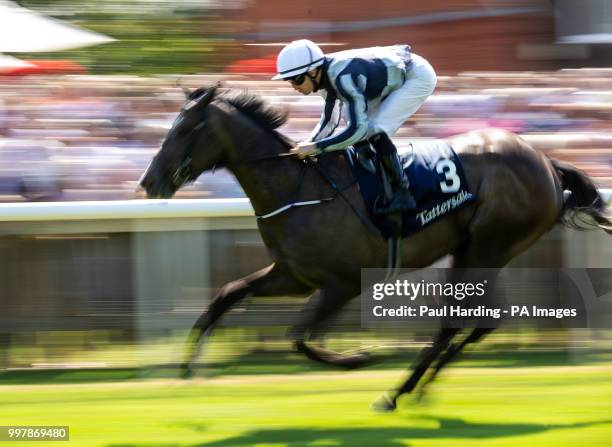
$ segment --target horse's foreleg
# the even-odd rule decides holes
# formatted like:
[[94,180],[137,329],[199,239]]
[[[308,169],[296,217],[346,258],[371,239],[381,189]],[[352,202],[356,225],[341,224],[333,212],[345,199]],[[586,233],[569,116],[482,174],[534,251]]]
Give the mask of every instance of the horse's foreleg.
[[421,378],[430,366],[435,360],[448,346],[452,338],[461,330],[454,328],[441,328],[435,337],[432,347],[425,348],[421,351],[417,360],[417,364],[412,373],[404,383],[394,392],[386,393],[380,398],[372,404],[372,408],[377,411],[392,411],[396,408],[398,399],[401,395],[411,392],[416,386]]
[[214,325],[232,306],[250,296],[307,295],[313,291],[274,264],[241,279],[226,284],[213,299],[209,307],[197,320],[190,332],[187,342],[184,359],[181,368],[183,377],[190,377],[193,372],[193,363],[200,353],[205,336],[210,335]]
[[353,354],[343,354],[307,343],[306,338],[311,339],[322,334],[330,320],[339,313],[346,303],[359,294],[359,290],[351,286],[343,288],[336,285],[321,289],[320,293],[313,296],[302,310],[298,322],[288,334],[293,338],[297,351],[306,355],[309,359],[334,366],[346,368],[356,368],[365,364],[370,360],[368,355],[363,353]]
[[186,378],[193,376],[193,362],[200,356],[204,339],[211,334],[214,323],[227,311],[235,304],[251,295],[252,287],[251,283],[242,279],[226,284],[213,299],[209,307],[197,320],[189,333],[185,347],[184,361],[181,366],[182,376]]

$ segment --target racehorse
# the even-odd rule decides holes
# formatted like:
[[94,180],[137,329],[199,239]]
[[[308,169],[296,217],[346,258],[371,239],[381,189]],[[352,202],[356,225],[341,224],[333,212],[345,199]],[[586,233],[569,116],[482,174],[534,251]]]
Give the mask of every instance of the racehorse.
[[[258,218],[259,232],[274,262],[268,267],[225,285],[194,325],[190,333],[183,371],[188,374],[205,338],[218,320],[231,306],[250,296],[312,296],[291,333],[296,349],[312,359],[330,364],[351,367],[367,362],[366,354],[343,355],[310,343],[309,336],[317,331],[351,299],[361,293],[361,268],[385,267],[387,246],[383,238],[373,233],[363,218],[367,211],[343,150],[301,161],[287,152],[295,144],[275,130],[286,121],[286,115],[269,106],[260,98],[249,93],[221,92],[215,87],[192,91],[161,146],[139,181],[149,197],[169,198],[181,187],[206,172],[223,166],[233,173],[249,198]],[[600,227],[612,235],[612,220],[593,182],[573,166],[547,158],[515,134],[500,129],[485,129],[452,137],[447,140],[460,158],[469,187],[478,199],[454,213],[444,217],[401,242],[402,268],[423,268],[449,253],[455,268],[487,267],[500,269],[558,223],[574,227]],[[480,340],[492,328],[475,328],[461,341],[456,341],[459,328],[442,328],[434,335],[432,347],[422,350],[413,372],[402,385],[377,403],[378,410],[394,410],[399,396],[412,391],[432,365],[432,377],[467,344]],[[311,206],[291,206],[297,204],[319,203]],[[564,189],[572,193],[564,201]]]

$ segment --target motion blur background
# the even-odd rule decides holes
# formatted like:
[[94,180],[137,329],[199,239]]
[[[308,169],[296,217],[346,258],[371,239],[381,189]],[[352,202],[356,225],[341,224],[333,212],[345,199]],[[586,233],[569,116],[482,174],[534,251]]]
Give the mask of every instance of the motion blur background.
[[[248,89],[288,112],[290,118],[280,131],[298,141],[305,138],[318,120],[323,100],[299,95],[287,83],[270,81],[277,52],[286,43],[297,38],[312,38],[328,52],[366,46],[406,43],[432,63],[439,75],[438,89],[417,114],[398,132],[398,139],[440,137],[490,126],[516,131],[543,153],[572,163],[594,177],[601,188],[612,188],[612,5],[608,0],[383,0],[373,2],[349,0],[157,0],[21,0],[19,6],[95,33],[100,45],[75,40],[71,49],[50,52],[44,47],[48,37],[22,15],[23,23],[0,35],[0,196],[0,202],[54,202],[136,199],[135,185],[185,99],[181,87],[193,88],[224,80],[226,88]],[[110,368],[138,368],[177,362],[184,334],[221,285],[269,264],[252,216],[143,219],[133,218],[26,220],[3,218],[0,207],[0,367],[12,381],[32,370],[88,368],[94,375]],[[217,347],[207,354],[221,373],[254,360],[253,350],[275,354],[262,369],[269,372],[301,369],[301,359],[290,358],[284,332],[301,300],[264,299],[243,303],[224,320]],[[504,364],[567,364],[610,361],[612,340],[608,331],[514,328],[478,347],[483,366],[494,356]],[[612,267],[612,243],[603,234],[574,232],[557,228],[512,265],[527,267]],[[364,333],[354,308],[336,325],[334,344],[352,348],[374,343],[392,353],[413,353],[428,339],[429,328]],[[244,198],[244,193],[229,173],[218,170],[179,192],[177,198]],[[15,20],[16,4],[0,0],[0,28],[8,29],[8,18]],[[24,52],[16,43],[32,42],[32,52]],[[526,357],[512,354],[519,347]]]

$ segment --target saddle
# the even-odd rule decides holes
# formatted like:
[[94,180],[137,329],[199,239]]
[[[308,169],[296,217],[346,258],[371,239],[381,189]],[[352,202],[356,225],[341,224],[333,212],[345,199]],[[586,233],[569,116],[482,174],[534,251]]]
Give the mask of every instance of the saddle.
[[375,152],[371,147],[347,149],[347,158],[359,185],[360,190],[371,220],[387,241],[394,236],[408,237],[441,218],[458,210],[477,198],[469,190],[460,159],[449,144],[445,140],[427,139],[412,140],[406,145],[398,147],[398,154],[418,206],[415,210],[405,211],[399,216],[377,214],[376,210],[385,198],[392,196],[392,188],[378,159]]

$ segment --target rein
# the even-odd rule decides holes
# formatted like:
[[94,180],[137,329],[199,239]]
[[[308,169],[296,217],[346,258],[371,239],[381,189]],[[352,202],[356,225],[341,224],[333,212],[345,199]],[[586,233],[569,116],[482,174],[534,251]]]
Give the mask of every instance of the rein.
[[[267,213],[263,215],[257,215],[256,218],[261,220],[269,218],[282,213],[294,207],[306,206],[313,205],[334,200],[337,194],[334,194],[333,196],[321,199],[312,200],[308,201],[296,202],[297,201],[291,202],[271,212]],[[299,192],[303,183],[303,180],[306,174],[307,162],[304,162],[301,169],[299,179],[296,185],[295,192],[291,195],[297,195]],[[281,159],[277,157],[270,158],[269,156],[264,159]],[[249,162],[255,162],[263,160],[263,159],[256,159]],[[279,154],[284,155],[294,156],[293,154]]]
[[322,167],[319,163],[315,161],[314,163],[316,168],[318,172],[330,185],[336,192],[335,196],[339,195],[349,206],[352,210],[362,222],[368,229],[369,231],[378,236],[381,236],[381,233],[377,227],[365,216],[360,212],[348,198],[343,192],[358,181],[355,179],[345,187],[341,189],[338,188],[335,182],[331,177]]
[[[321,177],[331,186],[334,191],[333,195],[329,197],[309,201],[295,202],[291,202],[271,212],[261,215],[256,215],[256,218],[262,220],[275,216],[295,207],[314,205],[326,202],[332,201],[339,196],[348,204],[351,209],[368,229],[375,235],[380,236],[381,234],[377,227],[365,216],[353,204],[343,192],[355,184],[357,181],[356,179],[340,189],[337,184],[318,162],[317,159],[308,158],[303,160],[303,164],[296,190],[294,194],[298,193],[302,184],[306,171],[308,165],[314,166]],[[289,153],[283,153],[271,156],[248,160],[241,162],[243,164],[249,164],[267,160],[282,159],[288,157],[294,157],[294,155]]]
[[[294,195],[299,193],[306,172],[306,168],[309,164],[314,166],[321,177],[331,186],[334,191],[332,196],[314,200],[297,202],[293,201],[270,212],[262,215],[256,215],[257,220],[264,220],[283,213],[293,208],[297,207],[314,205],[332,201],[339,196],[345,201],[370,232],[378,236],[382,236],[377,227],[365,216],[357,209],[344,193],[344,192],[358,181],[355,179],[343,188],[339,188],[337,184],[318,162],[316,158],[307,158],[302,160],[303,164],[300,175]],[[281,153],[273,155],[261,157],[244,161],[232,162],[232,164],[251,164],[264,161],[277,160],[281,160],[290,157],[295,157],[295,155],[290,153]],[[229,142],[233,143],[230,137],[222,126],[218,126],[213,124],[224,143]]]
[[240,161],[234,162],[231,163],[237,165],[244,164],[251,164],[264,161],[274,160],[287,158],[291,157],[295,157],[296,156],[290,153],[280,153],[282,154],[278,154],[252,159]]

